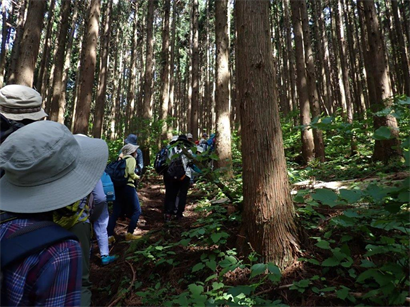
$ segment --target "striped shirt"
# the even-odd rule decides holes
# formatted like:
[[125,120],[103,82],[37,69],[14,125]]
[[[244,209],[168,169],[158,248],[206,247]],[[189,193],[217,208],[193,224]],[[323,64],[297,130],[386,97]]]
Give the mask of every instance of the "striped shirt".
[[[29,256],[23,261],[10,266],[4,270],[3,274],[2,289],[5,293],[6,302],[2,302],[2,305],[13,306],[80,306],[82,265],[81,260],[82,256],[80,246],[75,240],[67,240],[46,248],[39,253]],[[0,240],[9,236],[20,228],[33,224],[36,220],[24,219],[17,219],[0,224]]]

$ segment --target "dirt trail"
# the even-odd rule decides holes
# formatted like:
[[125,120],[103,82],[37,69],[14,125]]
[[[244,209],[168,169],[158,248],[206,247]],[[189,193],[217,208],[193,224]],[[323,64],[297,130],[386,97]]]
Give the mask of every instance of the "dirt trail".
[[[135,278],[134,284],[149,276],[136,276],[134,267],[139,265],[127,260],[126,252],[130,247],[132,243],[124,241],[124,236],[127,231],[128,225],[128,220],[117,220],[117,225],[115,229],[117,241],[111,249],[110,254],[116,254],[121,257],[115,262],[107,266],[101,266],[100,262],[98,245],[94,241],[91,259],[90,279],[93,284],[92,289],[92,306],[108,306],[118,298],[120,294],[117,292],[123,289],[127,289]],[[133,234],[144,236],[149,232],[158,231],[157,240],[161,239],[161,231],[164,227],[163,216],[162,212],[165,193],[165,188],[161,177],[152,177],[144,179],[138,190],[138,194],[142,209],[142,214],[139,219],[138,228]],[[181,228],[189,227],[196,214],[193,210],[196,201],[195,196],[190,195],[194,189],[190,189],[187,199],[186,211],[184,213],[184,219],[177,226]],[[127,299],[122,304],[126,302],[126,305],[140,305],[138,298],[132,295],[127,295]]]

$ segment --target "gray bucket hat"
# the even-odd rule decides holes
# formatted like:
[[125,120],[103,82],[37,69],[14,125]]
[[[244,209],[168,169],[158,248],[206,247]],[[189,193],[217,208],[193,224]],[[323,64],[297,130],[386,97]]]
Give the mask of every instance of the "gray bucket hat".
[[0,168],[5,169],[5,174],[0,180],[0,210],[17,213],[36,213],[47,212],[67,206],[84,197],[92,191],[100,178],[106,166],[108,155],[108,147],[104,140],[73,135],[64,125],[50,121],[40,121],[24,126],[15,132],[0,145]]
[[36,121],[47,117],[47,115],[41,107],[42,103],[42,99],[39,93],[33,89],[24,85],[12,84],[13,85],[8,85],[0,89],[0,111],[6,118],[17,121],[28,119]]
[[125,144],[127,145],[124,145],[121,149],[122,154],[125,155],[129,155],[135,152],[136,152],[139,147],[138,145],[129,144]]

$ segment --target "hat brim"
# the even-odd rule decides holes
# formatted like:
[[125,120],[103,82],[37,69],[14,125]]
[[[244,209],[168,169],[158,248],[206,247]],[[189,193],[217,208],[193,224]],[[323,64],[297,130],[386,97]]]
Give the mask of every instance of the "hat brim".
[[2,112],[2,113],[6,118],[10,120],[21,121],[25,119],[33,120],[35,121],[40,120],[48,116],[48,115],[42,108],[40,111],[31,113],[24,113],[18,114]]
[[0,180],[0,210],[16,213],[38,213],[52,211],[69,205],[87,196],[94,188],[101,177],[106,165],[108,158],[108,148],[104,140],[98,139],[94,139],[78,136],[74,136],[81,147],[76,167],[69,173],[56,181],[36,186],[26,187],[18,186],[10,183],[7,179],[7,172]]

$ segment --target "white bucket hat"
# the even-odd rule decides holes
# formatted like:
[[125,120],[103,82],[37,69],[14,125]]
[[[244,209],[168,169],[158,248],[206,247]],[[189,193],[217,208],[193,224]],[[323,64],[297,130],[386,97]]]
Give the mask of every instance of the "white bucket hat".
[[5,174],[0,180],[0,210],[17,213],[36,213],[47,212],[67,206],[83,198],[93,190],[105,169],[108,157],[108,150],[106,141],[73,135],[64,125],[50,121],[40,121],[24,126],[15,132],[0,145],[0,168],[5,169]]
[[128,144],[127,144],[122,147],[121,151],[123,155],[129,155],[135,152],[136,152],[139,147],[138,145]]
[[11,120],[20,121],[26,119],[28,119],[36,121],[47,117],[47,115],[41,107],[42,103],[42,99],[40,94],[32,88],[23,85],[14,84],[8,85],[0,89],[0,112],[7,118]]

